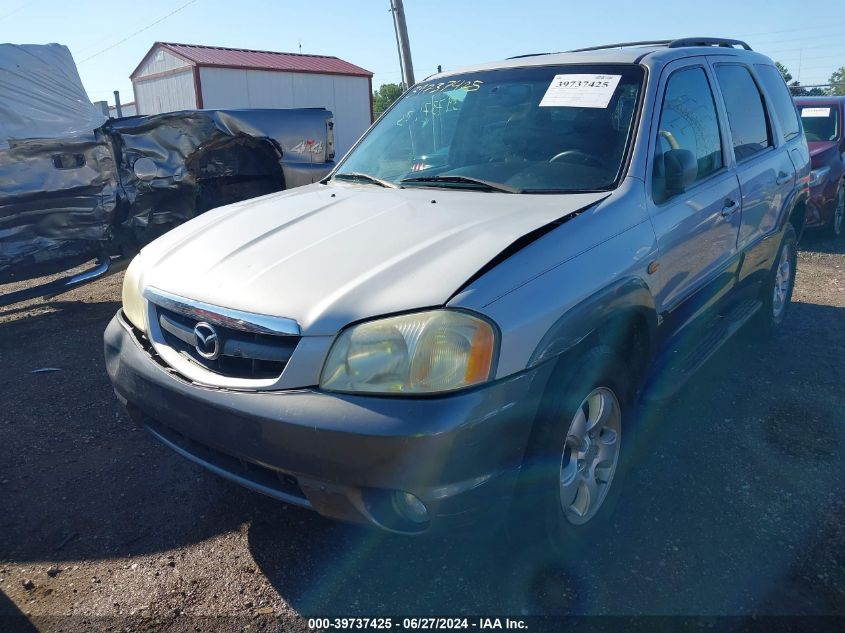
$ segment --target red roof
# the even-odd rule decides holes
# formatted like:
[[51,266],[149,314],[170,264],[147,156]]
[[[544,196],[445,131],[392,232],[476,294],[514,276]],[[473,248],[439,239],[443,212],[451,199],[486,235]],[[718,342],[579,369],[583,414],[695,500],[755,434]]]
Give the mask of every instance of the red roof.
[[309,73],[372,77],[372,72],[333,56],[277,52],[161,42],[156,42],[138,66],[130,76],[134,78],[136,74],[153,52],[161,48],[187,61],[194,66],[217,67]]

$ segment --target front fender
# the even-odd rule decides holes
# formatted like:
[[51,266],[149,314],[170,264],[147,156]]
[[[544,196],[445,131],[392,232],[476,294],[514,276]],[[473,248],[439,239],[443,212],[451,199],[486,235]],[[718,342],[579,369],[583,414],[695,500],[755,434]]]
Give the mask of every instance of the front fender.
[[653,297],[646,283],[640,278],[632,277],[626,279],[622,279],[596,292],[566,312],[550,327],[532,353],[528,363],[530,367],[570,351],[613,322],[629,319],[640,316],[647,329],[648,341],[656,341],[657,314]]

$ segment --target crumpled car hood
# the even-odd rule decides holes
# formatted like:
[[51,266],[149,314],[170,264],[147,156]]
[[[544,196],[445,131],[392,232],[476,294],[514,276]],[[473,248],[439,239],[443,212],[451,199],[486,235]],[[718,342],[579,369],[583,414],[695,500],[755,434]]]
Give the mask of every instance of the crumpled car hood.
[[141,283],[182,296],[229,308],[296,319],[305,335],[331,335],[349,323],[369,317],[443,304],[472,275],[521,236],[603,199],[609,194],[529,195],[419,188],[398,190],[366,185],[312,185],[215,209],[170,231],[143,249],[144,273]]

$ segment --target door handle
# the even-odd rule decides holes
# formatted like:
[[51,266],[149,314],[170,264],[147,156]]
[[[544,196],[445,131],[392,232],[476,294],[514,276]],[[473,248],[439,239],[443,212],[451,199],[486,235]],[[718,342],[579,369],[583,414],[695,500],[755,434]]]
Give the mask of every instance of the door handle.
[[786,173],[782,171],[780,171],[776,179],[776,184],[781,185],[791,180],[794,175]]
[[739,209],[739,206],[735,200],[731,199],[725,199],[724,206],[721,211],[721,215],[724,219],[730,217],[733,213]]

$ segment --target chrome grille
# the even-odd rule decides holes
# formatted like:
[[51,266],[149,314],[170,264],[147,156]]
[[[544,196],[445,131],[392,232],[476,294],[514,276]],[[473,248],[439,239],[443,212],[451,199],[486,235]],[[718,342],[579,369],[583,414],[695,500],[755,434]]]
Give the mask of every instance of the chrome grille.
[[246,331],[214,323],[214,328],[219,339],[220,355],[213,359],[203,357],[197,350],[197,341],[194,329],[200,319],[157,305],[156,310],[157,320],[165,343],[190,361],[197,364],[210,371],[227,377],[253,379],[266,379],[279,377],[284,369],[299,341],[300,336],[270,334]]

